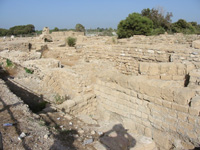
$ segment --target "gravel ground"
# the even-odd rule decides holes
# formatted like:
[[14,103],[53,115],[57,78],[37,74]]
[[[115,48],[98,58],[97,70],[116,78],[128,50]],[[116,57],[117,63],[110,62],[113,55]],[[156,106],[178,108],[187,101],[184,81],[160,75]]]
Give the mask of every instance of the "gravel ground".
[[[88,130],[83,130],[83,126],[87,129],[87,124],[85,124],[81,121],[74,117],[66,114],[60,112],[52,111],[51,112],[43,111],[37,114],[33,113],[29,109],[28,105],[24,104],[22,100],[10,91],[6,84],[6,82],[0,79],[0,131],[2,135],[2,141],[4,150],[39,150],[39,149],[44,150],[49,150],[47,149],[56,150],[74,150],[78,149],[83,150],[95,150],[91,144],[93,142],[98,139],[97,133],[93,133],[88,127]],[[5,126],[6,122],[12,124],[11,126]],[[91,139],[93,141],[90,143]],[[86,143],[89,142],[89,144]]]

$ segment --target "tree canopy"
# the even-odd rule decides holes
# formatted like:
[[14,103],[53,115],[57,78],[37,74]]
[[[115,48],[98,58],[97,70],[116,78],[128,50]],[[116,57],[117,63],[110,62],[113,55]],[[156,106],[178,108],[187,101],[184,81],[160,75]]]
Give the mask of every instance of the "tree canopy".
[[150,34],[152,29],[153,29],[153,23],[149,18],[145,17],[138,13],[131,13],[133,14],[129,14],[129,16],[124,20],[120,21],[119,25],[118,23],[117,35],[118,33],[118,38],[126,38],[130,37],[134,35],[146,35]]
[[0,29],[0,36],[12,35],[16,35],[29,34],[35,33],[35,29],[34,25],[30,24],[26,25],[21,25],[12,27],[8,30],[4,29]]
[[56,27],[55,26],[54,31],[59,31],[58,27]]
[[154,29],[160,28],[164,28],[166,30],[170,29],[171,19],[171,17],[174,15],[170,12],[167,12],[166,16],[162,7],[160,7],[156,9],[155,8],[149,9],[150,8],[144,9],[142,10],[141,13],[142,16],[146,16],[147,17],[153,21]]
[[172,27],[172,32],[183,33],[187,34],[191,34],[196,33],[197,28],[194,28],[198,26],[195,24],[191,25],[193,24],[189,23],[183,19],[179,19],[177,22],[173,23],[171,29]]
[[118,34],[118,38],[126,38],[130,37],[134,35],[157,35],[162,34],[166,32],[171,33],[175,33],[194,34],[200,34],[200,25],[195,22],[188,22],[183,19],[179,19],[177,22],[173,23],[171,19],[174,15],[170,12],[165,13],[164,9],[161,7],[157,7],[159,8],[155,8],[149,9],[150,8],[142,9],[141,14],[137,13],[133,13],[128,16],[125,20],[121,20],[118,25],[117,34]]
[[78,32],[85,32],[85,27],[81,24],[76,24],[75,30]]

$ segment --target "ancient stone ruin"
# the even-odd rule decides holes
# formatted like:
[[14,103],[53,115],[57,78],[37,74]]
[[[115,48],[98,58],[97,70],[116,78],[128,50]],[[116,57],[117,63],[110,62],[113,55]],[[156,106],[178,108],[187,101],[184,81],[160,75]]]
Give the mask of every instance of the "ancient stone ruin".
[[[98,124],[101,128],[108,124],[112,124],[113,130],[120,128],[128,129],[132,136],[136,142],[134,149],[163,149],[167,150],[172,149],[192,149],[199,147],[200,141],[200,48],[199,44],[200,36],[196,35],[185,35],[181,34],[171,35],[149,36],[134,36],[128,39],[118,39],[115,37],[86,37],[83,33],[69,32],[54,32],[50,35],[53,41],[47,43],[39,37],[29,38],[15,38],[14,41],[8,41],[1,42],[0,49],[0,56],[2,68],[6,68],[6,59],[18,66],[17,70],[7,69],[11,76],[10,81],[27,88],[38,95],[42,96],[44,100],[50,102],[52,107],[63,113],[72,115],[83,120],[89,124]],[[69,36],[76,37],[77,41],[75,47],[68,47],[64,40]],[[150,141],[151,145],[139,144],[137,144],[142,142],[135,135],[141,135]],[[23,68],[27,68],[34,73],[27,73]],[[97,146],[96,149],[104,149]],[[113,126],[119,124],[121,126]]]

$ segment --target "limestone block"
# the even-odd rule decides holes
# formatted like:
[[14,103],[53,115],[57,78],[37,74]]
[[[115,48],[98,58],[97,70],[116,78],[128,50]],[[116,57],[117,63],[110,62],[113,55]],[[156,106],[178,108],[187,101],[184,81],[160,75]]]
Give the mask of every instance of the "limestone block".
[[160,73],[162,74],[166,74],[168,72],[169,68],[169,67],[168,63],[163,63],[161,64]]
[[177,74],[180,75],[185,75],[186,73],[186,68],[184,64],[177,64]]
[[191,103],[191,107],[195,108],[196,107],[200,107],[200,96],[196,96],[192,98]]
[[159,77],[163,80],[172,80],[173,77],[172,76],[167,74],[168,75],[165,74],[163,74]]
[[123,123],[124,127],[130,130],[131,131],[136,131],[136,129],[135,122],[130,119],[124,118],[123,119]]
[[185,77],[183,76],[173,76],[173,80],[177,80],[175,81],[179,80],[182,80],[183,81]]
[[195,96],[195,92],[191,89],[187,88],[179,88],[181,89],[177,89],[174,93],[174,101],[179,104],[184,105],[188,105],[191,99]]
[[148,76],[149,79],[160,79],[160,75],[155,75],[153,76]]
[[168,87],[164,86],[163,88],[162,86],[161,96],[164,100],[168,101],[173,102],[174,96],[174,87]]
[[186,149],[194,149],[194,145],[190,143],[182,142],[182,144],[185,150]]
[[189,114],[195,116],[199,116],[200,114],[200,107],[196,107],[194,108],[189,108]]
[[192,47],[196,49],[200,49],[200,40],[196,40],[192,42]]
[[162,106],[162,100],[158,98],[155,98],[154,101],[154,103]]
[[66,112],[69,112],[71,107],[75,106],[75,101],[71,100],[66,100],[66,101],[59,105],[57,107],[62,110],[63,109],[65,109]]
[[144,75],[147,74],[148,74],[149,68],[149,63],[140,63],[139,68],[139,73],[143,75],[144,73]]
[[159,69],[159,64],[153,63],[149,65],[149,74],[152,75],[159,75],[160,70]]
[[[135,91],[135,92],[139,92],[139,82],[140,84],[143,80],[140,78],[134,78],[132,77],[128,79],[129,87],[131,89]],[[147,80],[145,77],[144,80]]]
[[187,121],[187,119],[188,115],[184,113],[180,112],[178,112],[177,115],[178,115],[178,119],[182,121]]
[[148,137],[152,137],[152,130],[150,128],[146,127],[145,130],[145,135]]
[[[155,141],[158,146],[159,144],[159,147],[163,147],[160,149],[168,149],[169,150],[171,147],[170,141],[170,137],[168,133],[165,133],[158,130],[154,130],[153,133],[153,138]],[[164,137],[166,138],[163,138]]]
[[177,75],[177,67],[175,63],[171,63],[173,64],[170,64],[168,72],[169,75]]
[[193,64],[192,64],[187,64],[187,73],[191,73],[189,72],[191,71],[196,68],[195,67]]
[[[194,117],[188,116],[188,122],[192,124],[196,124],[195,123],[197,119]],[[198,133],[200,133],[199,131]]]
[[143,83],[139,83],[140,88],[140,92],[149,96],[156,97],[160,98],[161,94],[161,90],[160,85],[159,87],[157,81],[152,80],[150,81],[145,82],[147,83],[141,82]]
[[172,109],[182,112],[188,113],[188,109],[189,110],[188,106],[184,106],[179,104],[173,103],[172,104]]
[[167,101],[162,101],[162,105],[165,107],[170,108],[172,107],[172,103]]

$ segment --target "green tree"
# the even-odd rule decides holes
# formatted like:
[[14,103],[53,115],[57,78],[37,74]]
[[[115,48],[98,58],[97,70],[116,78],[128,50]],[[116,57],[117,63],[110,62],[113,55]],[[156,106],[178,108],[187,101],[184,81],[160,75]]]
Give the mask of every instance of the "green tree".
[[196,30],[196,34],[200,34],[200,24],[197,24],[197,22],[189,22]]
[[85,32],[85,27],[81,24],[76,24],[75,30],[78,32]]
[[126,38],[130,37],[134,35],[148,35],[150,34],[153,27],[153,23],[149,18],[141,16],[140,14],[136,13],[131,13],[133,14],[129,14],[129,16],[124,20],[120,21],[119,25],[118,23],[117,35],[118,33],[118,38]]
[[6,36],[8,34],[8,30],[6,29],[4,29],[0,28],[0,36]]
[[167,12],[166,16],[162,7],[158,7],[157,9],[153,8],[152,9],[146,8],[148,9],[143,9],[141,13],[142,16],[146,16],[147,17],[153,21],[154,29],[158,28],[162,28],[161,27],[165,29],[166,30],[170,29],[171,21],[171,17],[174,15],[170,12]]
[[56,27],[55,26],[54,31],[58,31],[60,30]]
[[27,25],[23,25],[11,27],[9,30],[9,34],[17,35],[24,34],[31,34],[35,32],[35,28],[34,25],[29,24]]
[[189,23],[183,19],[179,19],[178,21],[172,24],[172,32],[177,33],[192,34],[196,33],[196,30],[194,26],[193,27],[191,23]]

